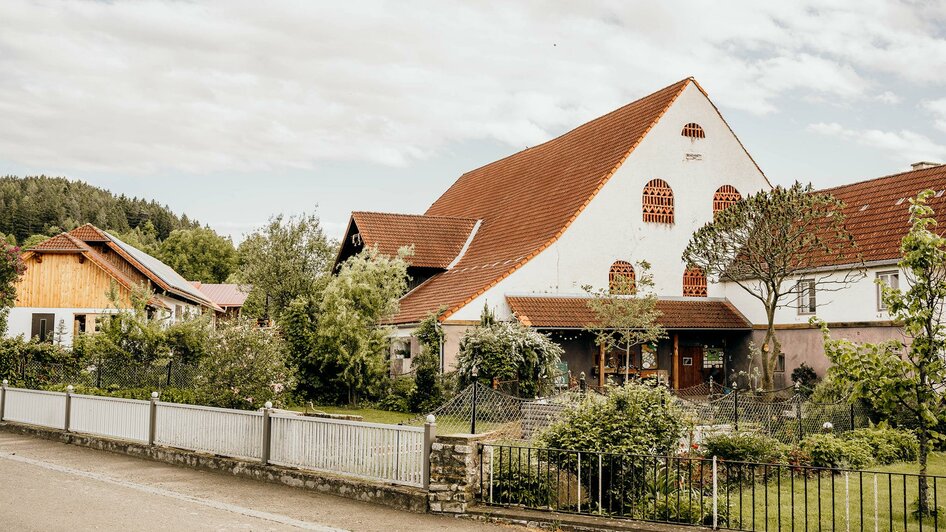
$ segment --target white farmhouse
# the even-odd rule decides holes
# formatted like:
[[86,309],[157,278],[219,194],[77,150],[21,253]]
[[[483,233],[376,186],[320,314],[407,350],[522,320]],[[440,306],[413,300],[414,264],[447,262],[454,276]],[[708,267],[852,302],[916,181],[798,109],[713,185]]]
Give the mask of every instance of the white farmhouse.
[[400,312],[394,319],[403,345],[398,351],[407,361],[417,345],[409,339],[413,328],[427,315],[441,308],[447,309],[440,317],[446,336],[442,360],[447,369],[454,364],[462,333],[477,322],[484,306],[491,308],[499,319],[515,319],[550,334],[565,347],[567,368],[574,376],[582,372],[601,382],[609,373],[620,379],[624,357],[602,351],[584,329],[590,317],[582,286],[608,287],[612,275],[634,276],[633,264],[649,261],[669,338],[656,345],[639,347],[631,361],[631,372],[662,377],[677,387],[696,385],[713,375],[719,381],[725,373],[727,360],[744,348],[753,324],[727,298],[726,286],[709,284],[700,271],[687,271],[680,257],[693,231],[712,219],[714,211],[770,186],[765,177],[698,83],[690,77],[548,141],[462,175],[423,215],[354,212],[337,259],[341,262],[367,246],[378,246],[383,252],[394,253],[400,246],[415,245],[411,262],[412,290],[401,299]]

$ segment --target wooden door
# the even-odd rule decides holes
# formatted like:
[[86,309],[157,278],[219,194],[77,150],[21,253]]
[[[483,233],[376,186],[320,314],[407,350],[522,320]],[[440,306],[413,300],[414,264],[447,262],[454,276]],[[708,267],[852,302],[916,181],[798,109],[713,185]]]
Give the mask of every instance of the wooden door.
[[680,346],[679,350],[678,367],[674,369],[679,372],[679,388],[686,388],[698,385],[704,382],[702,367],[703,365],[703,350],[702,346]]

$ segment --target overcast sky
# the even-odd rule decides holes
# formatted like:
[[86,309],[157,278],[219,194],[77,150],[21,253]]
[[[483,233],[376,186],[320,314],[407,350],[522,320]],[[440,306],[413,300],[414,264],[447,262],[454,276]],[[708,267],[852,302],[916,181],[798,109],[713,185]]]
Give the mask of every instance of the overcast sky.
[[599,115],[688,76],[695,75],[772,182],[803,181],[828,186],[902,171],[918,160],[946,161],[946,2],[820,1],[636,2],[346,2],[183,2],[161,1],[72,2],[4,0],[0,3],[0,174],[68,176],[126,194],[156,199],[237,239],[275,213],[318,212],[330,234],[340,234],[351,210],[422,212],[461,173],[553,137]]

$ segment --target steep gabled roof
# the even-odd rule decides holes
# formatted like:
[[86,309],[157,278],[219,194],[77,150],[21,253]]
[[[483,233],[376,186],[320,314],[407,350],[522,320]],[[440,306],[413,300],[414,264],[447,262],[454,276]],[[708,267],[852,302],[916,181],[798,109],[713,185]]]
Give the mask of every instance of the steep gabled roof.
[[[946,164],[934,167],[900,173],[823,190],[845,203],[845,223],[855,242],[864,262],[895,260],[901,258],[900,243],[909,230],[909,198],[928,188],[938,193],[929,200],[929,205],[934,209],[937,220],[946,221]],[[845,257],[826,257],[820,265],[833,266],[849,262]],[[941,223],[938,230],[946,230],[946,223]]]
[[90,224],[87,224],[53,237],[34,246],[27,250],[28,254],[64,252],[80,253],[106,271],[126,288],[132,288],[135,282],[92,247],[88,243],[103,244],[118,254],[142,274],[164,290],[203,306],[209,307],[217,311],[223,311],[215,303],[163,262],[107,233]]
[[449,309],[440,319],[446,318],[516,270],[558,239],[594,197],[686,87],[695,80],[688,78],[596,119],[543,144],[525,150],[462,175],[426,212],[425,216],[452,217],[481,220],[481,225],[467,251],[453,268],[428,280],[402,298],[400,312],[394,323],[410,323],[419,321],[428,313],[444,305]]
[[[688,330],[748,330],[752,328],[749,322],[728,300],[713,298],[667,298],[657,300],[657,308],[662,314],[657,320],[665,329]],[[590,297],[520,296],[506,296],[507,301],[519,321],[528,326],[543,328],[584,328],[595,324],[595,316],[588,304]]]
[[473,236],[477,220],[468,218],[461,218],[446,216],[430,216],[369,212],[352,212],[352,219],[366,247],[377,246],[380,252],[386,255],[396,255],[400,248],[406,246],[414,246],[414,253],[408,260],[412,266],[446,269],[455,261]]

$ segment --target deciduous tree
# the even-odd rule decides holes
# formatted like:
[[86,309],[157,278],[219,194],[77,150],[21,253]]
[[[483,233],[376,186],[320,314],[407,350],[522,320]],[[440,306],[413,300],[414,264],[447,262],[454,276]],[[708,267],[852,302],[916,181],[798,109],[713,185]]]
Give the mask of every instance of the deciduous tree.
[[16,300],[16,284],[25,271],[25,266],[20,257],[20,248],[0,242],[0,337],[4,334],[6,330],[8,312],[10,307],[14,305]]
[[713,220],[695,232],[683,253],[683,260],[687,265],[698,267],[714,282],[724,280],[735,283],[764,306],[767,327],[760,353],[754,353],[761,370],[763,388],[771,389],[780,346],[774,327],[776,310],[797,303],[800,295],[798,284],[802,276],[811,280],[815,293],[839,289],[864,274],[858,266],[862,262],[852,238],[845,225],[842,202],[829,194],[814,191],[810,185],[804,186],[797,182],[789,188],[778,187],[752,195],[716,214]]
[[219,235],[209,228],[176,229],[159,245],[158,256],[164,263],[173,268],[184,277],[189,280],[207,283],[224,283],[236,268],[237,260],[236,251],[230,239]]

